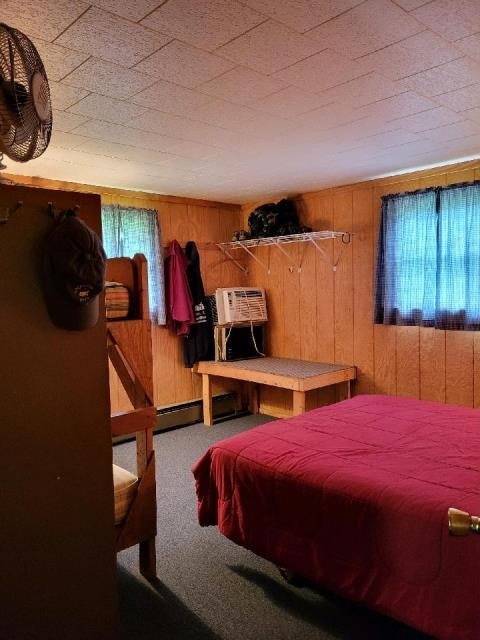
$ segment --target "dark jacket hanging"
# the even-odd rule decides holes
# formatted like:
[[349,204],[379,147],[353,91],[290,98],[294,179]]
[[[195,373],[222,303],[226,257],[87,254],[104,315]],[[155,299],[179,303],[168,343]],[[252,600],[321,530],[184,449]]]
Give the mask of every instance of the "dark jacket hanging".
[[207,318],[205,302],[205,294],[200,267],[200,258],[197,247],[194,241],[190,241],[186,244],[185,251],[185,255],[189,263],[186,270],[188,282],[193,301],[194,321],[191,325],[189,335],[185,336],[184,341],[184,363],[186,367],[192,367],[194,363],[200,360],[204,360],[213,359],[213,327]]

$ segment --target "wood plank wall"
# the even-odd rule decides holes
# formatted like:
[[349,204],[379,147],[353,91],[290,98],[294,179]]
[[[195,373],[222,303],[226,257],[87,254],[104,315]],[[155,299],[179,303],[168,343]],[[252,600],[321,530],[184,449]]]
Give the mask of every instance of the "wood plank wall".
[[[375,248],[379,221],[381,196],[387,193],[412,190],[422,187],[480,179],[480,160],[299,195],[295,198],[302,222],[317,230],[328,229],[352,231],[355,238],[346,246],[338,240],[329,240],[322,243],[329,261],[338,263],[336,273],[311,244],[288,245],[293,265],[301,264],[301,273],[274,247],[258,249],[256,254],[264,261],[271,273],[247,257],[249,272],[247,277],[223,257],[213,243],[229,240],[234,229],[247,227],[248,214],[255,205],[241,207],[206,201],[140,193],[31,178],[17,177],[17,181],[46,187],[100,193],[103,202],[158,209],[164,245],[175,238],[182,244],[193,238],[200,247],[202,273],[207,291],[212,292],[218,286],[250,285],[266,287],[270,315],[267,336],[268,353],[272,355],[354,364],[359,368],[354,393],[384,393],[480,407],[480,332],[442,331],[428,328],[379,326],[372,323],[372,304]],[[181,341],[166,328],[158,327],[153,330],[155,398],[158,407],[201,398],[200,380],[182,365]],[[261,411],[278,416],[290,415],[291,395],[279,389],[262,388]],[[310,392],[306,406],[314,407],[342,396],[342,390]],[[112,404],[115,410],[127,408],[128,402],[118,385],[112,384]],[[233,384],[219,383],[215,390],[221,391],[234,388]]]
[[[9,176],[18,183],[29,184],[44,188],[91,192],[100,194],[103,203],[157,209],[165,254],[169,242],[175,238],[183,247],[190,240],[194,240],[199,248],[202,277],[207,294],[213,292],[217,287],[246,285],[246,277],[235,265],[223,256],[214,243],[230,240],[234,230],[240,228],[241,206],[201,200],[113,189],[21,176]],[[183,365],[182,339],[165,327],[154,326],[152,330],[154,379],[154,401],[158,407],[171,405],[201,398],[201,378]],[[128,410],[131,406],[114,372],[110,370],[112,411]],[[237,388],[239,386],[220,381],[214,388],[214,393]]]
[[[358,378],[353,389],[355,393],[382,393],[480,407],[480,332],[444,331],[427,328],[374,325],[372,321],[374,261],[382,195],[425,187],[480,179],[480,160],[471,162],[304,194],[295,198],[301,221],[316,230],[352,231],[354,235],[351,244],[343,245],[340,240],[325,240],[322,245],[332,261],[339,261],[335,273],[312,245],[300,244],[286,247],[297,263],[301,262],[301,272],[289,267],[289,261],[274,248],[258,248],[256,254],[272,267],[270,275],[252,260],[249,264],[249,285],[266,287],[270,317],[268,328],[269,355],[301,358],[330,362],[354,364],[358,367]],[[261,411],[278,416],[289,415],[291,408],[291,399],[281,390],[262,388]],[[308,407],[331,401],[334,397],[332,390],[310,394]],[[243,226],[247,228],[248,215],[255,205],[243,206]]]

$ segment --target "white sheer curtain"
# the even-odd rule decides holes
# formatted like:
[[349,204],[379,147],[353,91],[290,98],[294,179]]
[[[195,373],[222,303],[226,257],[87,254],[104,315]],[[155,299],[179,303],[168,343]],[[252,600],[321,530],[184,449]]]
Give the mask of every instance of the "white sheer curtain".
[[162,326],[166,323],[162,245],[157,211],[148,209],[128,207],[117,205],[102,205],[102,215],[103,243],[107,257],[132,257],[136,253],[143,253],[148,261],[149,295],[150,314],[153,322]]

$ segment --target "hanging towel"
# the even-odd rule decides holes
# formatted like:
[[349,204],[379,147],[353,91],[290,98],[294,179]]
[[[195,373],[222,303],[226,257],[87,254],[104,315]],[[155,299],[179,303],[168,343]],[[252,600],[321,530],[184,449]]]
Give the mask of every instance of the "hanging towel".
[[187,277],[187,269],[189,262],[177,240],[171,240],[169,247],[168,255],[165,260],[166,301],[167,311],[167,321],[169,326],[176,331],[177,335],[188,335],[190,331],[190,327],[194,320],[193,301]]

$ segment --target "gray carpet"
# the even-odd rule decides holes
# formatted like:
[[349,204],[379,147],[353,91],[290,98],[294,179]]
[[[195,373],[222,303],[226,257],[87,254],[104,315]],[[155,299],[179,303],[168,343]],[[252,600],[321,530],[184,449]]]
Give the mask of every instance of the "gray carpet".
[[[191,467],[212,442],[272,419],[265,416],[249,416],[217,424],[211,428],[198,424],[158,434],[154,437],[157,465],[158,530],[157,545],[157,580],[151,585],[138,573],[138,554],[136,546],[118,554],[119,594],[123,640],[327,640],[331,639],[372,640],[425,640],[425,636],[389,619],[315,588],[295,587],[286,583],[273,565],[228,540],[214,527],[202,528],[196,522],[196,500]],[[135,452],[133,442],[114,446],[114,462],[135,472]]]

